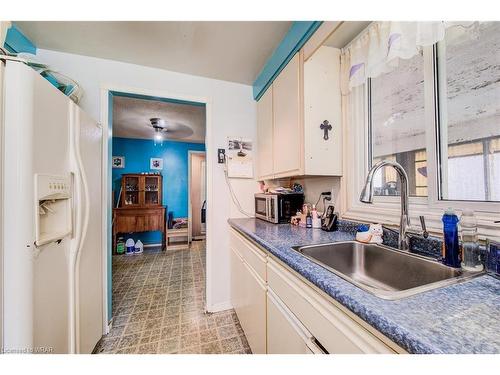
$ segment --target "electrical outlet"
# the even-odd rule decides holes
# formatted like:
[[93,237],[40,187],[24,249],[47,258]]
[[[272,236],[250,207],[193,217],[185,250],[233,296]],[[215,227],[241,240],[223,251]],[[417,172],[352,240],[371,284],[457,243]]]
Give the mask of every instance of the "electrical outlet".
[[221,164],[225,163],[225,149],[218,149],[217,156],[218,154],[218,163]]

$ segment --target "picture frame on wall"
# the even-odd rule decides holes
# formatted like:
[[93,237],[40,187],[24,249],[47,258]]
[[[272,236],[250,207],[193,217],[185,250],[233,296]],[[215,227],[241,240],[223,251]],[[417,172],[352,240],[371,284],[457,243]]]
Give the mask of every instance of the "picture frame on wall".
[[150,161],[150,169],[155,170],[162,170],[163,168],[163,159],[161,158],[151,158]]
[[125,168],[125,157],[123,156],[113,156],[112,159],[112,167],[121,169]]

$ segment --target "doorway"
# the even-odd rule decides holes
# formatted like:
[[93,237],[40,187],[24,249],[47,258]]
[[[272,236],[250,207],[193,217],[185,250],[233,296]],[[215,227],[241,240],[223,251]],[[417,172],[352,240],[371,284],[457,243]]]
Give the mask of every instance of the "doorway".
[[206,157],[205,152],[193,151],[189,151],[189,166],[188,170],[189,176],[189,216],[188,220],[189,242],[205,240],[206,236]]
[[[124,340],[124,336],[136,329],[142,336],[147,326],[139,327],[144,323],[149,327],[160,328],[180,313],[173,304],[178,296],[184,296],[183,302],[193,302],[193,306],[200,315],[205,312],[205,242],[198,243],[194,251],[189,251],[188,232],[189,173],[188,168],[190,152],[205,152],[206,108],[204,103],[124,92],[112,91],[109,100],[109,121],[112,138],[110,145],[110,162],[107,166],[111,171],[111,183],[108,189],[112,204],[112,242],[109,272],[111,276],[111,293],[110,318],[113,322],[110,335],[122,339],[118,344],[109,339],[101,348],[104,352],[137,349],[139,342],[135,336],[129,337],[129,341]],[[135,245],[142,243],[143,248],[129,256],[126,250],[128,240]],[[159,279],[165,281],[160,285],[150,285]],[[160,318],[167,307],[165,322]]]

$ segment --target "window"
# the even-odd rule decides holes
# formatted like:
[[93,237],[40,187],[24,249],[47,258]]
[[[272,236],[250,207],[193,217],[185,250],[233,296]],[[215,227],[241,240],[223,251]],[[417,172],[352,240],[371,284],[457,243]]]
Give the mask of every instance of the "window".
[[[408,60],[401,59],[397,68],[391,71],[370,80],[369,85],[371,143],[372,165],[381,160],[389,160],[396,161],[403,166],[408,175],[409,187],[409,195],[427,197],[427,170],[426,143],[424,107],[424,63],[423,54],[421,53]],[[400,195],[400,185],[396,172],[393,168],[382,168],[375,177],[374,195]]]
[[[481,201],[500,201],[500,22],[477,22],[469,27],[455,26],[447,29],[444,40],[409,59],[400,59],[397,67],[388,72],[368,80],[369,166],[383,159],[396,161],[403,166],[408,175],[410,197],[429,197],[428,178],[435,178],[437,187],[434,195],[440,200]],[[394,196],[400,194],[400,183],[396,173],[392,168],[384,168],[375,175],[374,194],[380,196]],[[431,111],[434,106],[436,110],[436,120],[432,127],[436,129],[437,147],[429,148],[427,136],[429,129],[425,111]],[[428,150],[436,154],[436,175],[428,177]],[[425,64],[432,64],[431,70],[434,74],[425,74]],[[426,91],[424,85],[431,85],[438,90]],[[425,53],[433,56],[426,60]]]
[[439,43],[437,51],[438,67],[440,122],[439,134],[440,138],[440,199],[448,200],[500,201],[500,22],[481,22],[471,28],[453,27],[446,30],[445,39]]

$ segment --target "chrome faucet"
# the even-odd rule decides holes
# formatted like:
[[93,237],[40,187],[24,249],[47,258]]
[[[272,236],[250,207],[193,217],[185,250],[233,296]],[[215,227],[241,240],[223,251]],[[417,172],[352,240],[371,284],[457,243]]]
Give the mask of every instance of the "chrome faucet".
[[364,203],[373,203],[373,181],[375,173],[381,168],[385,166],[390,166],[394,168],[398,174],[401,182],[401,214],[398,241],[398,248],[402,250],[409,250],[409,243],[407,235],[407,230],[410,225],[410,220],[408,212],[408,195],[409,187],[407,174],[402,166],[395,161],[383,160],[374,165],[370,170],[367,176],[366,181],[360,196],[360,201]]

